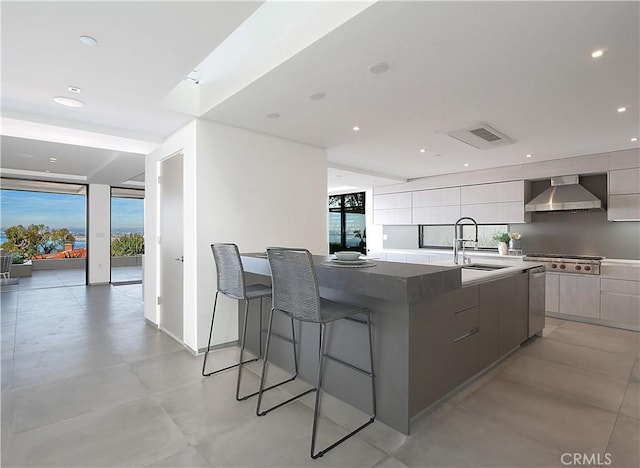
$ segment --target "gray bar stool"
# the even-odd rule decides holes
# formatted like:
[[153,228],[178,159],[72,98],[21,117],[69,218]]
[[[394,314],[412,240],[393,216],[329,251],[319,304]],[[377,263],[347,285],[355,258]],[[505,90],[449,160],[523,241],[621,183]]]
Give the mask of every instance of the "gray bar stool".
[[[273,301],[269,321],[260,387],[256,412],[258,416],[263,416],[275,409],[311,392],[316,391],[310,456],[315,460],[374,422],[376,415],[376,402],[373,357],[373,341],[370,314],[367,309],[331,301],[320,297],[318,283],[312,257],[307,249],[268,248],[267,253],[272,275]],[[320,339],[319,344],[317,378],[315,387],[262,411],[261,405],[264,388],[274,311],[278,311],[294,319],[319,324]],[[370,377],[372,397],[372,415],[369,420],[323,450],[315,453],[316,438],[319,415],[320,392],[322,391],[324,357]],[[336,358],[326,353],[326,324],[337,320],[351,317],[358,314],[365,316],[368,329],[370,364],[369,371],[357,367]]]
[[[238,401],[245,400],[259,393],[254,392],[242,397],[239,395],[243,365],[257,360],[262,356],[262,335],[263,331],[262,322],[262,299],[271,296],[272,290],[270,286],[259,284],[246,286],[244,271],[237,245],[230,243],[216,243],[211,246],[217,272],[217,290],[215,296],[208,343],[203,359],[202,375],[206,377],[239,366],[236,390],[236,397]],[[219,293],[233,299],[245,301],[243,330],[241,340],[239,363],[209,372],[206,372],[207,359],[211,346],[216,308]],[[244,360],[244,356],[247,328],[249,305],[249,300],[260,299],[259,325],[260,324],[259,338],[260,356],[254,359]],[[291,321],[292,339],[280,336],[282,338],[293,343],[295,373],[293,377],[273,385],[263,390],[268,390],[295,379],[298,371],[293,318]]]

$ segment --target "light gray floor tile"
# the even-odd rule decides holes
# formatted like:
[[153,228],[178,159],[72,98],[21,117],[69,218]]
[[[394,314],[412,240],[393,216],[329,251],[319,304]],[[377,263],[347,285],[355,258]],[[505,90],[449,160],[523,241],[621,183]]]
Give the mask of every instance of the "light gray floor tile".
[[620,415],[616,423],[607,451],[611,456],[611,467],[637,468],[640,464],[640,424],[637,419],[627,417]]
[[392,456],[390,456],[385,459],[376,465],[375,464],[375,468],[409,468],[404,464],[397,459]]
[[630,382],[626,390],[620,413],[626,416],[631,417],[636,419],[640,419],[640,383],[636,382]]
[[545,317],[545,325],[556,326],[556,327],[564,324],[566,321],[564,320],[551,317]]
[[142,384],[126,365],[121,365],[51,383],[24,388],[11,392],[9,406],[4,408],[10,412],[12,419],[12,430],[14,434],[73,417],[107,406],[132,400],[144,396],[145,388]]
[[[181,429],[193,445],[212,438],[236,428],[256,418],[256,397],[246,401],[237,402],[235,398],[235,392],[237,371],[233,370],[224,372],[176,389],[156,394],[154,397]],[[244,391],[257,390],[259,382],[258,377],[249,374],[242,379],[247,385],[242,386]]]
[[566,343],[556,340],[541,339],[536,341],[529,346],[523,347],[518,354],[522,355],[556,362],[582,369],[593,371],[620,379],[627,380],[629,377],[635,361],[634,358],[611,353],[593,348]]
[[[324,466],[353,467],[373,466],[386,456],[383,452],[356,437],[352,437],[317,460],[312,460],[309,455],[313,412],[301,403],[296,402],[277,409],[263,417],[256,418],[232,431],[224,433],[212,440],[198,444],[197,449],[212,466],[239,467],[258,466],[285,467]],[[323,417],[319,424],[318,435],[319,448],[323,448],[346,433],[343,429]],[[249,442],[252,449],[246,448]]]
[[152,467],[177,468],[185,467],[202,468],[210,468],[210,466],[198,451],[193,447],[189,447],[161,461],[160,461],[147,466]]
[[113,347],[120,353],[127,362],[132,362],[173,352],[183,350],[184,346],[162,332],[155,330],[149,326],[149,331],[139,335],[133,335],[115,338],[111,340]]
[[9,437],[7,453],[3,452],[3,466],[65,466],[69,467],[82,466],[138,466],[150,464],[176,453],[187,446],[182,433],[159,405],[147,399],[143,399],[91,413]]
[[138,361],[130,364],[131,368],[151,392],[158,392],[174,388],[201,381],[203,378],[201,375],[201,367],[202,363],[201,358],[194,356],[184,350],[174,352]]
[[636,359],[634,366],[632,370],[631,377],[630,381],[635,382],[640,382],[640,359]]
[[565,397],[527,385],[497,377],[459,403],[459,407],[484,415],[502,423],[518,433],[535,439],[550,447],[554,447],[562,452],[603,453],[615,422],[616,414],[578,401],[573,398]]
[[13,388],[34,385],[51,382],[124,363],[120,354],[113,350],[98,343],[92,344],[84,344],[80,342],[71,342],[64,346],[51,349],[28,348],[30,352],[20,352],[17,348],[14,363]]
[[499,376],[517,382],[526,384],[561,395],[567,396],[612,412],[617,412],[622,402],[629,378],[620,379],[554,362],[522,355],[515,357],[505,366],[501,370]]
[[567,321],[552,333],[547,339],[554,340],[558,340],[567,343],[594,348],[613,353],[620,354],[636,358],[640,349],[640,341],[638,332],[610,328],[576,322]]
[[12,388],[13,384],[13,360],[10,355],[8,359],[2,359],[0,363],[1,381],[1,387],[3,392]]
[[559,465],[560,450],[551,449],[542,443],[515,432],[488,417],[456,407],[446,407],[417,424],[412,434],[404,445],[393,456],[408,467],[517,467],[521,466],[540,467]]

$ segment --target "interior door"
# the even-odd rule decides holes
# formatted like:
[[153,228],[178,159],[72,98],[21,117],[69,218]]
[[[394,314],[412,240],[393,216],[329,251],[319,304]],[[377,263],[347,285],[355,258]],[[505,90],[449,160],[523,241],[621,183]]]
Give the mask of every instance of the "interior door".
[[160,167],[160,262],[160,328],[183,343],[183,154],[177,154],[162,161]]

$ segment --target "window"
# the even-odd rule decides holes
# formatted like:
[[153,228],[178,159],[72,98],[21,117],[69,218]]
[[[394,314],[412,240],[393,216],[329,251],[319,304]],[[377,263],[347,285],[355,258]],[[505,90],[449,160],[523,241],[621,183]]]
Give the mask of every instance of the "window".
[[329,233],[330,253],[342,250],[352,250],[366,253],[366,231],[365,208],[365,192],[339,195],[333,195],[329,197]]
[[[421,225],[419,229],[419,247],[424,248],[452,248],[454,237],[454,225]],[[495,234],[509,231],[509,225],[478,225],[478,249],[495,249],[499,243],[492,238]],[[463,237],[466,239],[474,239],[474,226],[471,224],[463,224]]]
[[78,268],[84,268],[84,258],[86,258],[86,186],[83,185],[1,178],[0,202],[2,215],[2,225],[0,229],[0,247],[14,255],[14,264],[30,260],[75,259],[73,263]]

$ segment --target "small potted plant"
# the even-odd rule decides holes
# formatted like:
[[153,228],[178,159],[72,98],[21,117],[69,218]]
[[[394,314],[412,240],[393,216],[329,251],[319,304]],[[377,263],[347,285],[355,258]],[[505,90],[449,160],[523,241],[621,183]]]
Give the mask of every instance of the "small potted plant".
[[498,241],[498,251],[500,255],[507,255],[508,251],[508,247],[507,243],[511,240],[509,233],[503,232],[505,233],[497,233],[493,235],[493,240]]

